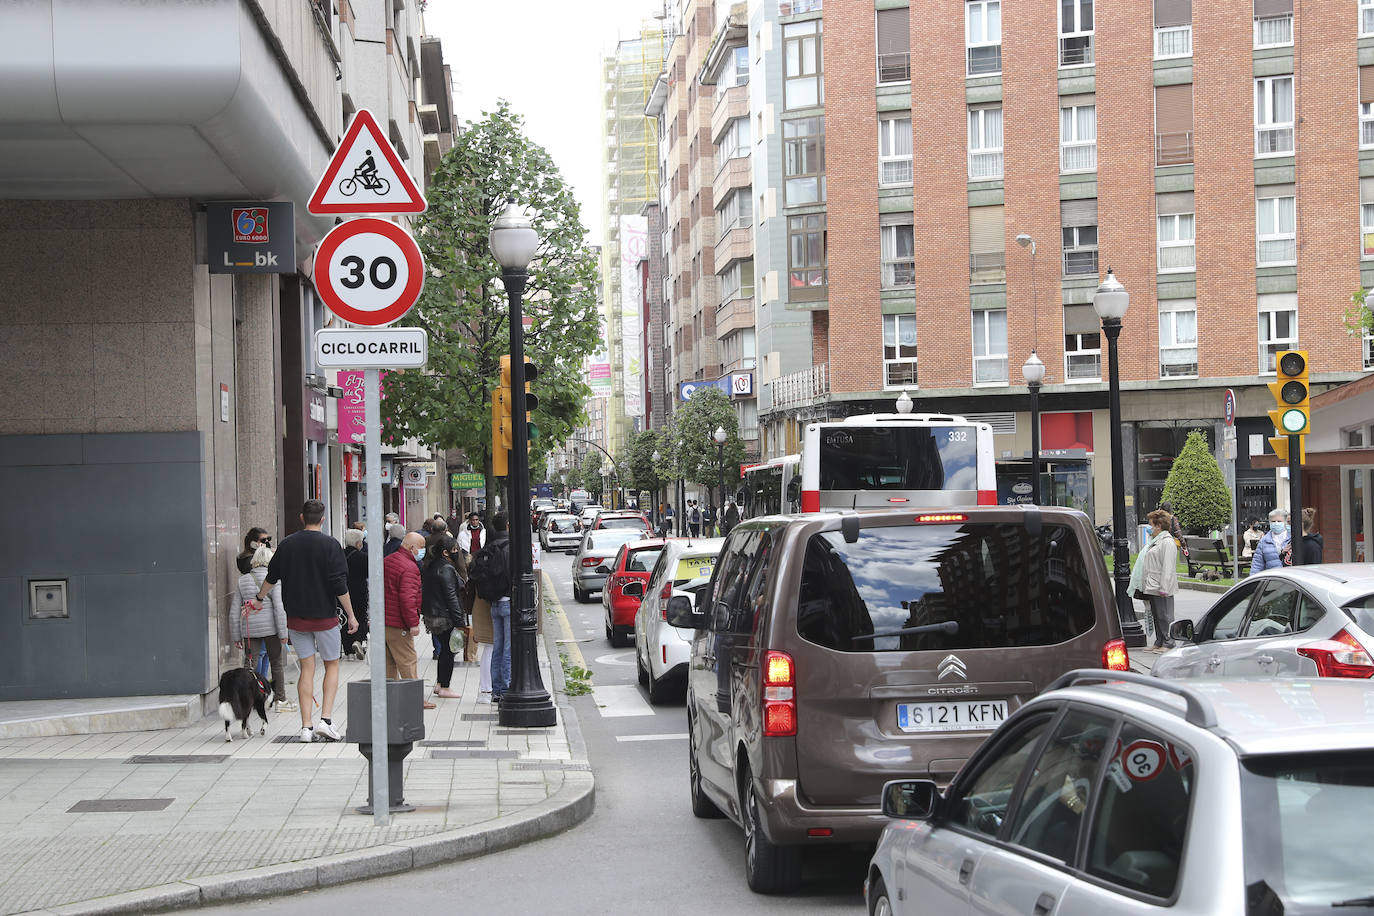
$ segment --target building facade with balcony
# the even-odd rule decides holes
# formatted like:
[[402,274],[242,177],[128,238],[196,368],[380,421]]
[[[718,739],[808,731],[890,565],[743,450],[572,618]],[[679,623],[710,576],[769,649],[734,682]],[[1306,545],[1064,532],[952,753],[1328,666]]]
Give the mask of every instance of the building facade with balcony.
[[[1202,429],[1221,455],[1223,391],[1238,397],[1239,456],[1234,477],[1243,516],[1285,499],[1271,469],[1250,466],[1268,434],[1275,351],[1291,347],[1310,350],[1317,391],[1374,370],[1374,341],[1346,331],[1343,314],[1351,292],[1374,281],[1374,6],[1365,1],[1333,11],[1286,0],[1156,0],[1103,11],[1087,0],[1045,7],[966,0],[959,16],[935,2],[857,4],[770,0],[750,5],[751,109],[761,126],[755,153],[755,247],[765,458],[793,450],[795,425],[810,416],[887,410],[904,389],[921,410],[975,415],[993,421],[1006,479],[1028,474],[1029,404],[1019,367],[1034,349],[1049,368],[1040,396],[1043,447],[1055,501],[1079,506],[1103,521],[1110,516],[1106,365],[1092,294],[1110,266],[1132,294],[1120,345],[1129,511],[1141,516],[1154,505],[1188,429]],[[810,314],[806,340],[773,341],[775,316]]]

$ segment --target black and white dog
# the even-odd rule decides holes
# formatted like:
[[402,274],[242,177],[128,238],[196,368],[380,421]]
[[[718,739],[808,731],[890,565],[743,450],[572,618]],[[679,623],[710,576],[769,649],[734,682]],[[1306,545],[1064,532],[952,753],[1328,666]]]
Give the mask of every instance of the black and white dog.
[[262,721],[259,734],[264,734],[267,721],[266,707],[276,702],[273,692],[251,668],[240,667],[225,672],[219,680],[219,712],[225,723],[225,741],[232,742],[231,724],[235,721],[241,722],[243,738],[250,738],[249,717],[255,710]]

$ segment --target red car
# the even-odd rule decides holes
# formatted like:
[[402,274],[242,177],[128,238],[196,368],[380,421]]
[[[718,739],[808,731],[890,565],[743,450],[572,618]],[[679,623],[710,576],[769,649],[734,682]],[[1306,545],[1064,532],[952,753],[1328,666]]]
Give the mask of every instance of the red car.
[[610,572],[602,589],[602,601],[605,614],[605,633],[611,645],[618,648],[628,645],[633,639],[635,617],[641,598],[621,594],[624,586],[631,582],[638,581],[646,585],[655,563],[666,542],[662,538],[625,543],[619,549],[610,568]]
[[591,530],[606,529],[626,529],[642,527],[647,537],[652,538],[655,534],[652,526],[644,515],[638,512],[630,511],[602,511],[596,518],[592,524]]

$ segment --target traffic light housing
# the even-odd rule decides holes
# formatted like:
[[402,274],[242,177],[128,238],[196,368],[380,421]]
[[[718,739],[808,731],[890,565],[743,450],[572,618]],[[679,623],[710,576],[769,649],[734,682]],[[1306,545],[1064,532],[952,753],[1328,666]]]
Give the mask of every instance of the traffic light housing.
[[[1268,441],[1276,456],[1283,462],[1287,462],[1289,458],[1289,440],[1287,436],[1280,436],[1278,437],[1269,437]],[[1305,438],[1299,437],[1299,464],[1305,463]]]
[[499,477],[508,476],[509,452],[512,440],[511,395],[511,367],[509,355],[503,355],[500,359],[500,379],[497,388],[492,391],[492,449],[493,475]]
[[539,431],[537,425],[532,421],[531,412],[538,406],[538,397],[530,390],[531,382],[537,378],[539,373],[538,368],[527,356],[524,361],[524,371],[527,442],[534,443],[538,437]]
[[[1276,354],[1276,381],[1268,385],[1277,407],[1267,412],[1275,428],[1276,436],[1269,439],[1271,446],[1282,460],[1289,460],[1289,436],[1305,436],[1310,430],[1310,393],[1308,352],[1304,350],[1283,350]],[[1299,464],[1305,457],[1305,439],[1299,438]]]

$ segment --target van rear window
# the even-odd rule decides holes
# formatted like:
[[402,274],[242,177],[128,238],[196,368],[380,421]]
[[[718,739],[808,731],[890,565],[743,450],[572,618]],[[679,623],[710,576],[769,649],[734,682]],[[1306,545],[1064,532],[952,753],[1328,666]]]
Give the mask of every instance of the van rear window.
[[799,593],[798,632],[804,640],[845,652],[926,651],[1053,645],[1089,632],[1097,621],[1086,562],[1102,562],[1088,554],[1068,527],[1046,524],[1035,537],[1021,524],[961,524],[863,528],[857,543],[847,544],[838,530],[814,535],[806,546]]

